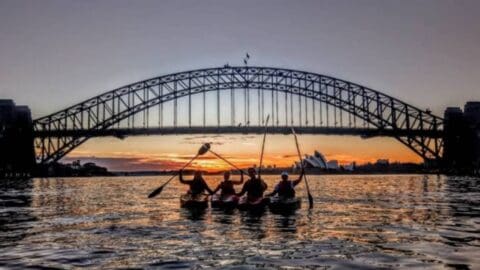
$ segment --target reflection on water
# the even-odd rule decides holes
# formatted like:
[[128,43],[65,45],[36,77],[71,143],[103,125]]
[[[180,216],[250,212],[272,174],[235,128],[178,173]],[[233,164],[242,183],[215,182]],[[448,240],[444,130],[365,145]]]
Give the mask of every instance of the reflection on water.
[[26,232],[32,225],[35,220],[30,211],[31,198],[32,180],[18,180],[14,181],[8,180],[0,180],[0,248],[13,245],[25,237]]
[[[252,215],[234,210],[229,212],[209,209],[199,212],[180,209],[178,195],[186,189],[175,182],[170,185],[156,199],[146,199],[147,194],[164,181],[165,177],[79,178],[65,179],[35,179],[27,181],[2,181],[0,187],[0,267],[23,269],[29,267],[73,268],[77,267],[102,268],[232,268],[241,267],[282,268],[435,268],[479,269],[480,262],[480,183],[478,179],[412,175],[381,176],[311,176],[310,184],[315,197],[315,208],[310,211],[305,206],[294,215],[273,215],[268,211],[261,215]],[[207,181],[214,186],[221,177],[210,177]],[[269,186],[273,186],[274,177],[266,178]],[[302,184],[297,194],[305,196]]]

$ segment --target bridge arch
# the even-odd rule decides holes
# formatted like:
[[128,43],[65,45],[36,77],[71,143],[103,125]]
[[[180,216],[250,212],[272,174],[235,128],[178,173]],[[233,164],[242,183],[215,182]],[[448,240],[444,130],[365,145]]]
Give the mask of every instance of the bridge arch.
[[[343,120],[348,119],[348,128],[361,129],[357,124],[363,125],[364,131],[375,130],[375,134],[394,137],[413,151],[426,160],[440,159],[443,146],[442,137],[443,119],[400,100],[364,86],[329,76],[308,72],[281,68],[261,67],[234,67],[223,67],[186,71],[152,78],[109,91],[49,115],[34,120],[34,128],[37,162],[42,164],[57,161],[88,139],[105,134],[122,136],[127,133],[117,134],[122,130],[130,130],[134,127],[135,117],[143,113],[143,127],[151,109],[158,108],[159,133],[167,129],[175,133],[191,132],[193,127],[199,133],[211,131],[224,132],[228,129],[237,132],[254,132],[260,130],[266,115],[270,109],[273,118],[271,132],[285,133],[291,125],[305,132],[317,132],[328,129],[341,130]],[[207,127],[205,118],[213,118],[205,113],[207,93],[216,93],[217,125]],[[220,93],[230,94],[231,120],[227,123],[220,123]],[[203,123],[192,121],[192,100],[196,97],[203,97]],[[182,125],[178,124],[178,100],[188,98],[188,123]],[[173,125],[162,127],[163,106],[169,102],[172,106]],[[243,126],[238,126],[235,120],[242,117],[237,115],[239,111],[243,114]],[[264,101],[270,105],[265,113]],[[258,118],[256,124],[250,122],[251,118]],[[235,105],[243,108],[235,113]],[[258,110],[250,108],[252,104],[257,105]],[[329,120],[334,124],[330,127]]]

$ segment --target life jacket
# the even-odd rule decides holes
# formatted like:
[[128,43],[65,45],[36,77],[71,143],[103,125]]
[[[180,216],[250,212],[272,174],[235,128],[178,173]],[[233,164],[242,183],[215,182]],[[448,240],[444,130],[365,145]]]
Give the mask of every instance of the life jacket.
[[190,193],[194,195],[204,193],[204,192],[206,188],[206,184],[204,180],[202,179],[200,180],[193,180],[190,184]]
[[222,196],[226,195],[230,195],[235,194],[235,191],[233,183],[230,181],[223,181],[220,185],[221,190],[221,194]]
[[294,186],[292,181],[280,181],[277,185],[276,189],[278,193],[278,196],[286,198],[291,198],[295,197],[295,191]]
[[251,179],[246,182],[246,190],[248,194],[248,197],[252,198],[256,198],[263,197],[263,194],[266,188],[266,185],[262,180],[258,179],[254,178],[256,179]]

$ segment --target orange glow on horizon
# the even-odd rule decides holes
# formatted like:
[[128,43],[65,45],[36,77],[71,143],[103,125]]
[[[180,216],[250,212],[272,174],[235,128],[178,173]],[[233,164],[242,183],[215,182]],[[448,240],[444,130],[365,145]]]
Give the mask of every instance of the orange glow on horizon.
[[[181,168],[193,157],[204,142],[212,142],[212,149],[238,167],[243,168],[259,165],[261,142],[261,136],[240,135],[230,136],[217,135],[211,136],[197,135],[199,136],[167,136],[133,137],[122,140],[111,138],[100,138],[91,140],[70,153],[66,160],[77,159],[94,162],[114,170],[175,170]],[[300,145],[303,154],[312,155],[315,150],[321,151],[328,161],[337,160],[340,165],[345,165],[354,162],[361,164],[372,162],[376,162],[377,159],[386,158],[393,162],[411,162],[418,163],[423,161],[411,151],[400,143],[391,138],[377,138],[365,140],[358,137],[344,136],[319,136],[299,135]],[[263,166],[290,167],[299,159],[292,136],[278,135],[268,135],[265,150]],[[231,169],[229,165],[209,152],[195,160],[189,168],[210,171],[215,171]]]

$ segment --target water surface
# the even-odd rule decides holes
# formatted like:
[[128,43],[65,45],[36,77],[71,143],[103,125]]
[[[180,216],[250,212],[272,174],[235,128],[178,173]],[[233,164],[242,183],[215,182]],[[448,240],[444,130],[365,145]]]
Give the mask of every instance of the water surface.
[[[0,182],[0,268],[14,269],[37,268],[109,268],[194,269],[217,268],[227,269],[272,268],[296,269],[305,268],[317,269],[382,268],[480,269],[480,179],[418,175],[338,176],[309,176],[310,185],[315,198],[315,207],[310,212],[304,199],[302,208],[295,215],[285,216],[275,215],[268,212],[255,216],[239,212],[227,213],[210,209],[197,213],[179,208],[178,195],[187,189],[174,180],[156,199],[146,199],[148,193],[165,181],[167,177],[65,178],[38,179]],[[207,179],[212,188],[221,178],[213,176]],[[305,198],[304,184],[298,188],[297,194]],[[266,177],[271,190],[275,177]]]

